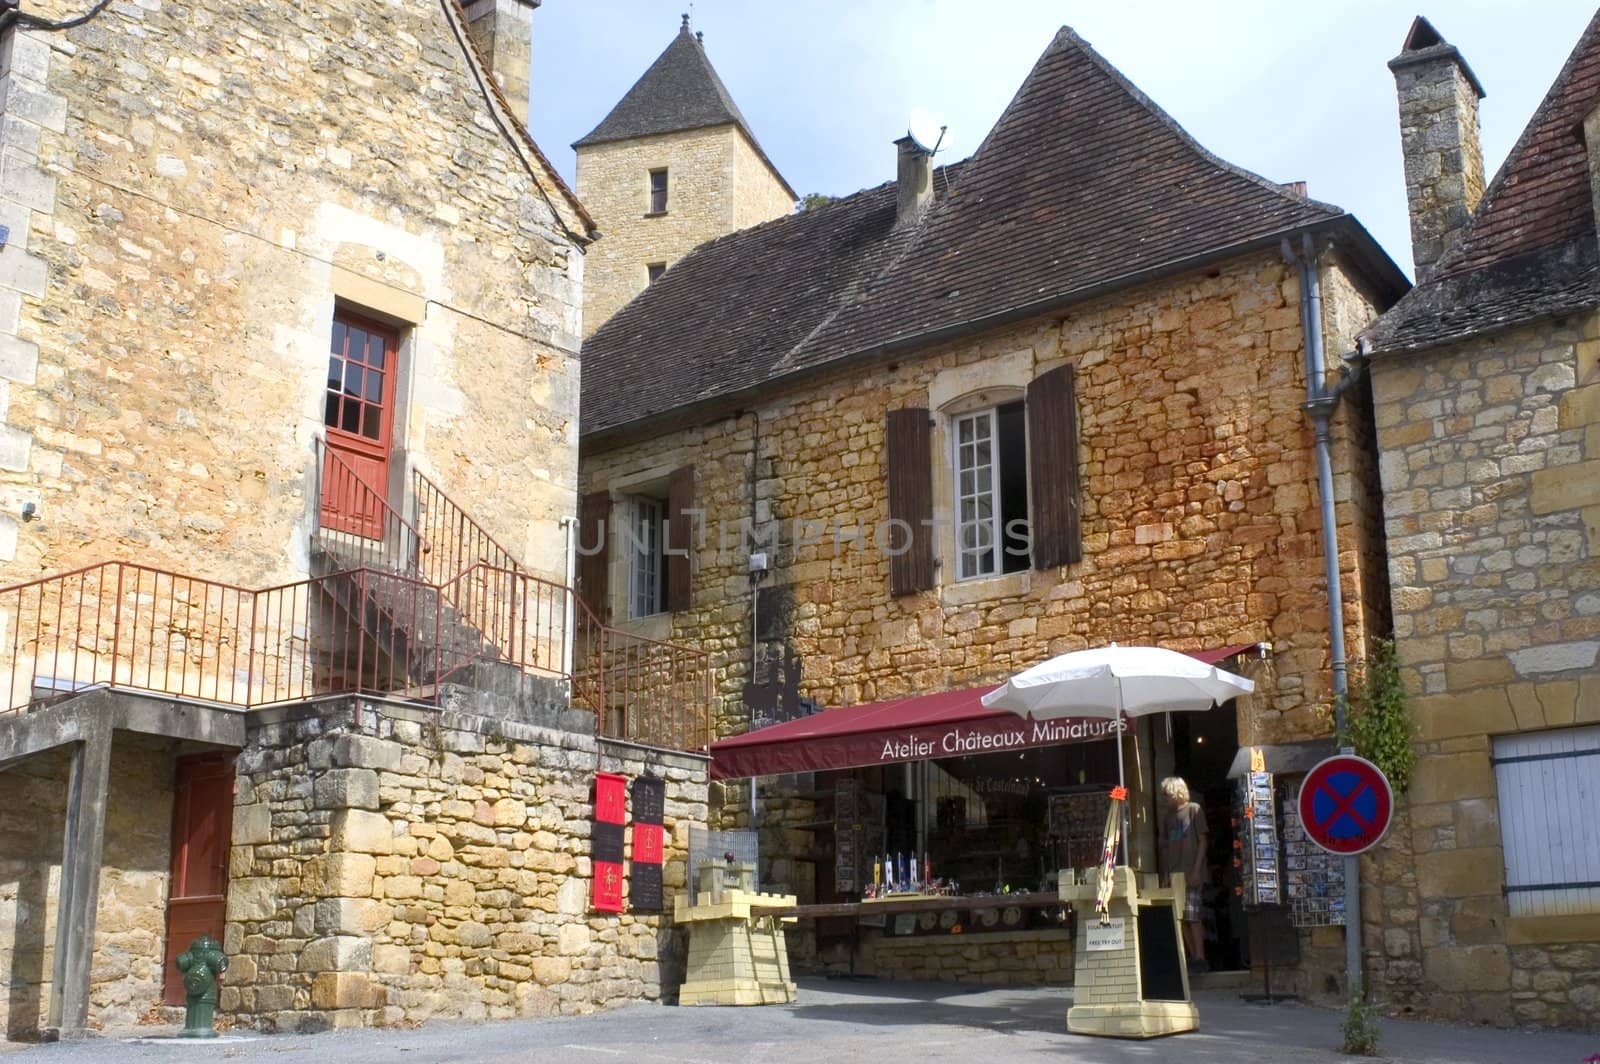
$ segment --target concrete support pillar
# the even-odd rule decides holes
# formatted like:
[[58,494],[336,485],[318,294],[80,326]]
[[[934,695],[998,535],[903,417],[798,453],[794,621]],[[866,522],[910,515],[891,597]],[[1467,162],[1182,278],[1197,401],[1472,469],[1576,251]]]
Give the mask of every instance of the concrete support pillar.
[[112,730],[109,721],[84,726],[83,740],[73,745],[70,771],[50,1001],[45,1034],[47,1040],[75,1040],[86,1036],[90,985],[108,790]]

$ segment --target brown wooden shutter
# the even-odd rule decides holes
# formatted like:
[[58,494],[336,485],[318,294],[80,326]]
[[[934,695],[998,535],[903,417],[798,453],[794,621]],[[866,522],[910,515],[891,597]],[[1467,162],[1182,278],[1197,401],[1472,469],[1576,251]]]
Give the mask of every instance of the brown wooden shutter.
[[886,452],[889,517],[912,529],[909,549],[904,549],[905,527],[893,526],[887,540],[891,548],[890,569],[891,594],[904,595],[935,587],[932,517],[933,513],[931,430],[929,410],[922,408],[907,408],[888,412],[886,427]]
[[694,466],[686,466],[674,471],[668,481],[667,522],[665,549],[666,583],[666,610],[673,612],[690,609],[691,603],[692,579],[692,531],[689,511],[694,507]]
[[610,520],[611,502],[609,491],[599,491],[582,496],[580,507],[577,570],[579,596],[598,620],[605,621],[609,613],[609,562],[611,545],[617,536]]
[[1070,363],[1047,372],[1032,380],[1027,388],[1026,405],[1030,480],[1032,552],[1034,568],[1042,570],[1080,562],[1082,558],[1077,410],[1074,368]]

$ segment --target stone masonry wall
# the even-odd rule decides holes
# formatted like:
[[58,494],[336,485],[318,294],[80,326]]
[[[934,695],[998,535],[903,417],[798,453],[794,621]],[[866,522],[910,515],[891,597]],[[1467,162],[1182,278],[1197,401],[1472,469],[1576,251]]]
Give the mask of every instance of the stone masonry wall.
[[[609,488],[620,505],[636,484],[659,484],[676,467],[694,465],[696,508],[703,510],[707,536],[693,547],[693,607],[668,616],[629,622],[617,569],[613,569],[614,622],[656,636],[694,643],[712,653],[724,734],[745,730],[747,697],[781,702],[799,694],[831,707],[995,681],[1050,654],[1111,642],[1150,642],[1191,649],[1262,640],[1275,647],[1256,694],[1241,711],[1241,736],[1268,743],[1325,733],[1317,707],[1327,696],[1327,635],[1310,429],[1306,419],[1296,280],[1275,253],[1115,296],[1051,317],[928,349],[886,365],[849,369],[775,395],[761,404],[754,500],[750,494],[753,417],[746,414],[583,455],[584,491]],[[1073,568],[956,582],[948,537],[939,545],[941,586],[900,599],[888,595],[888,558],[871,544],[873,529],[887,518],[882,429],[887,409],[931,405],[995,386],[1023,387],[1033,376],[1069,360],[1077,365],[1085,561]],[[1353,535],[1374,493],[1353,487],[1346,412],[1337,419],[1336,494],[1348,644],[1361,647],[1371,623],[1371,554]],[[750,693],[750,586],[737,523],[753,513],[759,529],[781,528],[766,589],[755,690]],[[947,459],[934,457],[936,516],[948,520],[950,486]],[[949,437],[936,413],[934,456],[947,454]],[[865,531],[854,540],[837,541],[834,525]],[[1342,299],[1345,288],[1329,286],[1328,299]]]
[[706,821],[705,760],[504,720],[363,701],[358,722],[347,711],[291,714],[257,724],[240,759],[226,946],[233,958],[221,1008],[249,1026],[280,1030],[572,1013],[663,996],[680,981],[684,949],[667,916],[591,913],[590,831],[595,771],[658,775],[667,779],[665,897],[684,884],[688,828]]
[[[863,930],[855,969],[858,974],[889,979],[963,983],[986,986],[1069,986],[1074,982],[1075,934],[1069,927],[1064,929],[974,933],[944,936],[893,936],[870,930]],[[830,954],[827,958],[813,958],[810,967],[840,974],[850,972],[850,957]]]
[[[588,252],[583,295],[583,334],[589,336],[647,285],[649,263],[673,263],[703,242],[791,212],[794,202],[735,125],[725,125],[582,147],[577,153],[576,188],[603,235]],[[668,208],[665,214],[651,216],[649,171],[663,168],[668,170]]]
[[[112,747],[105,845],[96,918],[89,1018],[90,1027],[125,1026],[137,1022],[160,1002],[164,981],[165,911],[170,869],[171,822],[175,756],[173,743],[119,733]],[[49,1005],[70,756],[62,747],[0,772],[0,989],[0,1042],[37,1039]]]
[[1600,320],[1587,316],[1532,325],[1428,353],[1382,356],[1374,364],[1374,383],[1398,643],[1403,676],[1416,718],[1418,760],[1410,793],[1410,849],[1420,901],[1413,927],[1411,906],[1385,910],[1381,946],[1392,958],[1412,935],[1422,971],[1423,1007],[1437,1015],[1496,1024],[1600,1025],[1600,914],[1511,918],[1503,892],[1505,864],[1492,754],[1493,735],[1600,722],[1600,351]]
[[[274,0],[242,6],[197,0],[114,5],[67,33],[16,32],[9,43],[11,80],[0,113],[6,175],[0,182],[0,221],[12,230],[0,266],[0,583],[118,556],[252,586],[304,575],[332,313],[336,303],[395,322],[401,333],[396,452],[426,469],[530,566],[560,577],[564,542],[558,518],[573,511],[581,253],[571,231],[581,226],[553,179],[501,131],[442,6],[359,0],[332,13]],[[82,13],[66,0],[42,0],[29,10],[50,19]],[[43,519],[23,526],[13,547],[13,517],[30,501]]]

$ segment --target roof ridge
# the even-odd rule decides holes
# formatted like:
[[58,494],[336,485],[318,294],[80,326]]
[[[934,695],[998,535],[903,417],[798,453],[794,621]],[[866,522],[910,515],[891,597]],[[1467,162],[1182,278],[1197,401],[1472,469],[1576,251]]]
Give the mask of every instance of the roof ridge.
[[1479,268],[1482,264],[1462,266],[1461,262],[1481,221],[1493,211],[1531,144],[1536,139],[1549,115],[1563,97],[1582,59],[1592,47],[1600,46],[1600,10],[1597,10],[1581,34],[1550,87],[1533,112],[1476,205],[1466,227],[1448,247],[1436,267],[1432,280],[1438,280],[1450,275]]
[[1342,207],[1291,191],[1281,184],[1218,156],[1205,147],[1174,118],[1156,103],[1069,26],[1063,25],[1057,36],[1057,42],[1064,37],[1074,45],[1150,115],[1160,122],[1186,146],[1217,168],[1250,181],[1262,188],[1297,205],[1309,204],[1343,215],[1348,213]]

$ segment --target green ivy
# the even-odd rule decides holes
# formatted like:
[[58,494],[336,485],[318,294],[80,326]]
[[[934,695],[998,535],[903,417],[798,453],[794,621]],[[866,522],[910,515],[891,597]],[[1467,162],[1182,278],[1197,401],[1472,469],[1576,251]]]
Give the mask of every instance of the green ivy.
[[1352,746],[1356,754],[1373,762],[1386,774],[1396,794],[1403,793],[1408,789],[1415,761],[1415,753],[1412,743],[1415,733],[1401,679],[1397,654],[1392,640],[1382,640],[1375,645],[1370,656],[1351,664],[1351,698],[1347,704],[1346,731],[1337,737],[1341,746]]

